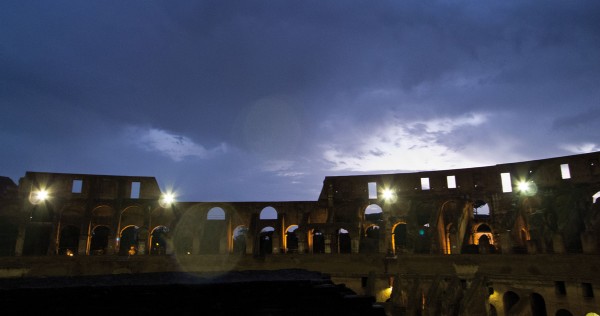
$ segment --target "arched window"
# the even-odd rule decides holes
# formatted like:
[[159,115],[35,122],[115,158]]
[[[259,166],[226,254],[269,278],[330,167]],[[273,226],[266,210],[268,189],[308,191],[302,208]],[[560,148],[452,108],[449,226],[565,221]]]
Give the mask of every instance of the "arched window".
[[393,249],[395,254],[400,253],[407,247],[407,227],[406,223],[397,223],[394,227],[392,233],[392,237]]
[[150,239],[150,254],[155,255],[162,255],[166,254],[167,240],[167,236],[169,229],[165,226],[157,226],[152,232]]
[[93,229],[91,236],[90,247],[90,255],[102,255],[106,254],[108,244],[109,228],[105,226],[98,226]]
[[341,228],[337,231],[338,239],[337,238],[338,245],[338,253],[351,253],[351,238],[349,233],[348,230],[344,229],[345,228]]
[[295,232],[298,227],[298,225],[290,225],[286,231],[286,253],[297,253],[298,251],[298,238]]
[[273,234],[275,230],[274,228],[269,226],[262,229],[259,235],[259,254],[262,255],[268,254],[272,254],[273,250],[273,245],[272,241],[273,237]]
[[238,226],[234,229],[233,234],[233,253],[238,254],[245,254],[246,252],[246,244],[248,228],[247,227],[242,225],[243,226]]
[[365,220],[372,222],[378,222],[383,220],[383,213],[382,209],[379,205],[375,204],[371,204],[365,208],[364,216]]
[[259,219],[262,220],[276,220],[278,216],[277,212],[274,208],[269,206],[270,207],[265,207],[260,213]]
[[138,246],[138,233],[139,227],[131,225],[124,228],[121,233],[120,237],[120,241],[119,254],[123,256],[137,254]]
[[225,212],[222,208],[218,207],[214,207],[210,209],[207,214],[207,220],[225,220]]
[[67,255],[72,256],[78,254],[79,237],[80,233],[79,229],[76,226],[69,225],[62,228],[60,234],[59,246],[58,253],[60,255]]
[[320,230],[314,229],[312,232],[312,252],[315,253],[325,253],[325,239],[323,234]]

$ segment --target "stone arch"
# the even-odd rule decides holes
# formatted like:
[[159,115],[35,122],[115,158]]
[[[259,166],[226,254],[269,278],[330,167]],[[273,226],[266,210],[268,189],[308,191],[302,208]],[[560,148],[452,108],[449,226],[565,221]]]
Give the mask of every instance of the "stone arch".
[[27,226],[23,245],[23,256],[47,255],[51,240],[50,236],[52,232],[52,227],[47,225],[29,225]]
[[407,248],[408,244],[407,223],[403,221],[394,224],[392,228],[392,236],[391,240],[393,253],[396,254],[404,252]]
[[473,202],[473,212],[475,216],[480,217],[484,216],[488,216],[490,215],[490,211],[489,204],[484,200],[478,199]]
[[351,238],[350,234],[348,230],[342,227],[336,230],[336,243],[337,253],[351,253],[352,251],[352,245]]
[[161,225],[154,228],[151,232],[149,240],[149,247],[151,255],[163,255],[167,253],[167,243],[169,231],[169,228]]
[[178,255],[184,255],[197,254],[200,252],[199,247],[199,233],[201,230],[201,225],[204,221],[205,217],[200,205],[193,205],[185,210],[174,226],[171,232],[171,235],[173,243],[173,251]]
[[226,212],[220,207],[213,207],[208,210],[203,226],[201,245],[201,253],[210,254],[216,254],[220,253],[221,248],[226,246],[221,244],[224,236],[226,228]]
[[322,231],[318,229],[313,229],[310,231],[309,238],[309,245],[311,249],[313,254],[320,253],[325,253],[325,237]]
[[220,207],[212,207],[207,213],[207,220],[225,220],[226,215],[224,210]]
[[80,229],[73,225],[68,225],[61,227],[59,239],[58,251],[58,255],[65,255],[72,256],[78,254],[78,249],[80,233]]
[[515,292],[511,291],[507,291],[503,296],[503,300],[504,314],[508,316],[512,307],[516,305],[520,299],[520,298]]
[[142,207],[138,205],[127,206],[121,213],[120,218],[120,223],[121,231],[123,231],[123,228],[132,225],[140,227],[144,226],[146,216],[145,215],[146,213]]
[[248,228],[244,225],[239,225],[234,229],[232,234],[233,242],[233,253],[238,254],[244,254],[246,253],[247,245],[247,236]]
[[538,293],[532,293],[530,296],[531,305],[531,309],[532,315],[541,316],[546,316],[547,314],[545,302],[543,296]]
[[479,223],[475,225],[474,230],[474,236],[473,240],[474,244],[479,245],[481,242],[481,238],[486,237],[487,240],[489,245],[494,245],[495,243],[493,232],[491,226],[487,223]]
[[[454,200],[450,200],[443,203],[438,213],[436,227],[437,225],[438,246],[443,254],[451,254],[460,253],[465,234],[467,233],[466,229],[470,216],[463,216],[463,212],[465,209],[460,207],[460,204]],[[462,222],[458,221],[462,218]]]
[[110,231],[109,227],[103,225],[99,225],[94,227],[91,231],[89,251],[90,255],[103,255],[107,253],[108,249],[108,242]]
[[260,220],[276,220],[278,217],[278,213],[276,209],[270,206],[267,206],[261,210],[259,217]]
[[363,217],[366,221],[375,223],[376,222],[381,222],[383,219],[383,211],[381,207],[377,204],[373,203],[374,204],[369,204],[363,211]]
[[259,253],[260,255],[271,254],[273,253],[273,235],[276,229],[270,226],[269,226],[262,228],[259,234]]
[[0,256],[15,256],[15,246],[17,241],[18,231],[18,226],[12,223],[6,222],[3,218],[0,222]]
[[298,229],[298,225],[294,224],[288,226],[285,231],[286,232],[285,237],[285,243],[284,247],[286,253],[297,253],[299,244],[298,237],[296,234],[296,230]]
[[119,235],[119,255],[125,256],[131,254],[129,251],[133,250],[136,255],[138,250],[139,234],[139,227],[134,225],[127,225],[129,226],[123,227]]

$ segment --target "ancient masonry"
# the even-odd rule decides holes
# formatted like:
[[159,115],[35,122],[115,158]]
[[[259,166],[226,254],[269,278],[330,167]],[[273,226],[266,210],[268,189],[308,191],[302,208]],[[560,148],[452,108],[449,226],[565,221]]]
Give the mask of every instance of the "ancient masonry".
[[600,313],[600,152],[473,168],[407,173],[326,177],[317,201],[262,202],[172,202],[153,177],[27,172],[16,185],[10,178],[0,177],[0,277],[13,278],[95,275],[184,271],[200,273],[221,273],[229,271],[300,269],[324,273],[361,295],[371,295],[393,315],[596,315]]

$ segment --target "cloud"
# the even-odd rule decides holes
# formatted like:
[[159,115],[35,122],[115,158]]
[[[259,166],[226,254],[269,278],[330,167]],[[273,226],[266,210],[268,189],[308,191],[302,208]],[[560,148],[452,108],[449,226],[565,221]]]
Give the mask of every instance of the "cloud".
[[206,149],[204,146],[197,144],[191,139],[185,136],[174,134],[164,130],[153,128],[149,128],[129,127],[127,131],[128,138],[133,140],[138,147],[150,152],[158,152],[169,157],[174,161],[178,162],[188,157],[194,157],[202,159],[206,159],[218,154],[222,154],[227,152],[227,145],[223,143],[216,147],[211,149]]
[[566,144],[562,146],[563,149],[568,151],[574,154],[590,153],[591,152],[600,151],[600,144],[592,143],[580,143],[578,144]]
[[371,134],[355,140],[355,147],[343,147],[325,143],[323,156],[325,160],[331,163],[334,171],[346,170],[351,171],[364,171],[419,170],[428,170],[462,168],[490,164],[490,161],[482,157],[475,158],[456,147],[452,147],[445,144],[443,139],[462,129],[477,127],[488,121],[487,115],[479,113],[470,113],[460,116],[408,122],[404,122],[396,118],[387,123],[382,125]]

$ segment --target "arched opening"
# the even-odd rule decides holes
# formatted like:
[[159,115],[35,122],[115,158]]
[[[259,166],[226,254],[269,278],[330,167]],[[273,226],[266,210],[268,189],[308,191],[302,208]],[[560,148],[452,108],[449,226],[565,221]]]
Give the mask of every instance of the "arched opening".
[[573,316],[572,313],[565,309],[560,309],[556,312],[555,316]]
[[268,254],[272,254],[273,250],[273,242],[272,244],[273,235],[275,229],[269,226],[264,228],[260,231],[259,238],[259,254],[262,255]]
[[106,254],[108,244],[109,228],[105,226],[97,226],[92,230],[90,244],[90,255],[102,255]]
[[167,246],[167,240],[169,229],[165,226],[157,226],[152,232],[150,238],[150,254],[155,255],[162,255],[166,254]]
[[297,253],[298,251],[298,238],[295,232],[298,227],[298,225],[292,225],[287,228],[286,233],[286,241],[285,239],[286,247],[286,253]]
[[474,239],[475,244],[480,244],[480,241],[482,237],[486,237],[486,239],[489,243],[490,244],[494,244],[492,231],[490,227],[486,224],[481,224],[477,226],[475,234]]
[[316,254],[317,253],[325,253],[325,239],[323,234],[320,230],[314,229],[312,232],[312,248],[313,246],[312,252]]
[[210,209],[207,214],[207,220],[225,220],[225,212],[222,208],[218,207],[214,207]]
[[17,239],[18,231],[17,226],[10,223],[3,222],[5,223],[0,223],[0,256],[15,256],[15,247]]
[[476,200],[473,205],[473,211],[476,218],[481,217],[485,217],[489,216],[490,213],[489,206],[486,201],[480,200]]
[[365,208],[364,217],[366,221],[369,221],[374,223],[383,221],[383,213],[382,209],[379,205],[375,204],[370,204]]
[[537,293],[532,293],[530,299],[532,315],[541,316],[546,316],[547,314],[544,298],[539,294]]
[[236,227],[233,232],[233,253],[236,254],[245,254],[246,252],[246,244],[248,228],[245,226],[241,225]]
[[201,247],[200,251],[204,254],[219,254],[221,245],[221,240],[224,236],[224,231],[226,227],[225,212],[222,208],[218,207],[213,207],[208,211],[206,216],[206,220],[203,226],[201,243]]
[[363,253],[377,253],[379,250],[380,226],[373,224],[367,227],[364,232],[364,237],[361,241],[360,252]]
[[62,228],[60,234],[59,242],[58,255],[65,255],[72,256],[78,254],[79,237],[80,233],[79,229],[76,226],[69,225]]
[[505,315],[509,315],[511,308],[515,305],[516,305],[520,298],[515,292],[509,291],[503,295],[503,303]]
[[341,228],[337,230],[337,247],[338,253],[351,253],[351,238],[348,230],[344,229],[345,228]]
[[23,249],[23,256],[32,256],[47,255],[50,243],[50,235],[52,231],[52,227],[49,225],[31,224],[27,227],[24,240]]
[[265,207],[260,213],[259,218],[261,220],[275,220],[278,218],[278,214],[276,210],[272,207],[268,206],[269,207]]
[[119,255],[124,256],[129,255],[133,255],[137,254],[138,248],[138,240],[139,236],[138,235],[139,227],[131,225],[124,228],[121,232],[120,236],[120,240]]
[[393,227],[392,234],[392,248],[395,254],[404,252],[407,247],[407,227],[406,223],[402,222],[397,224]]

